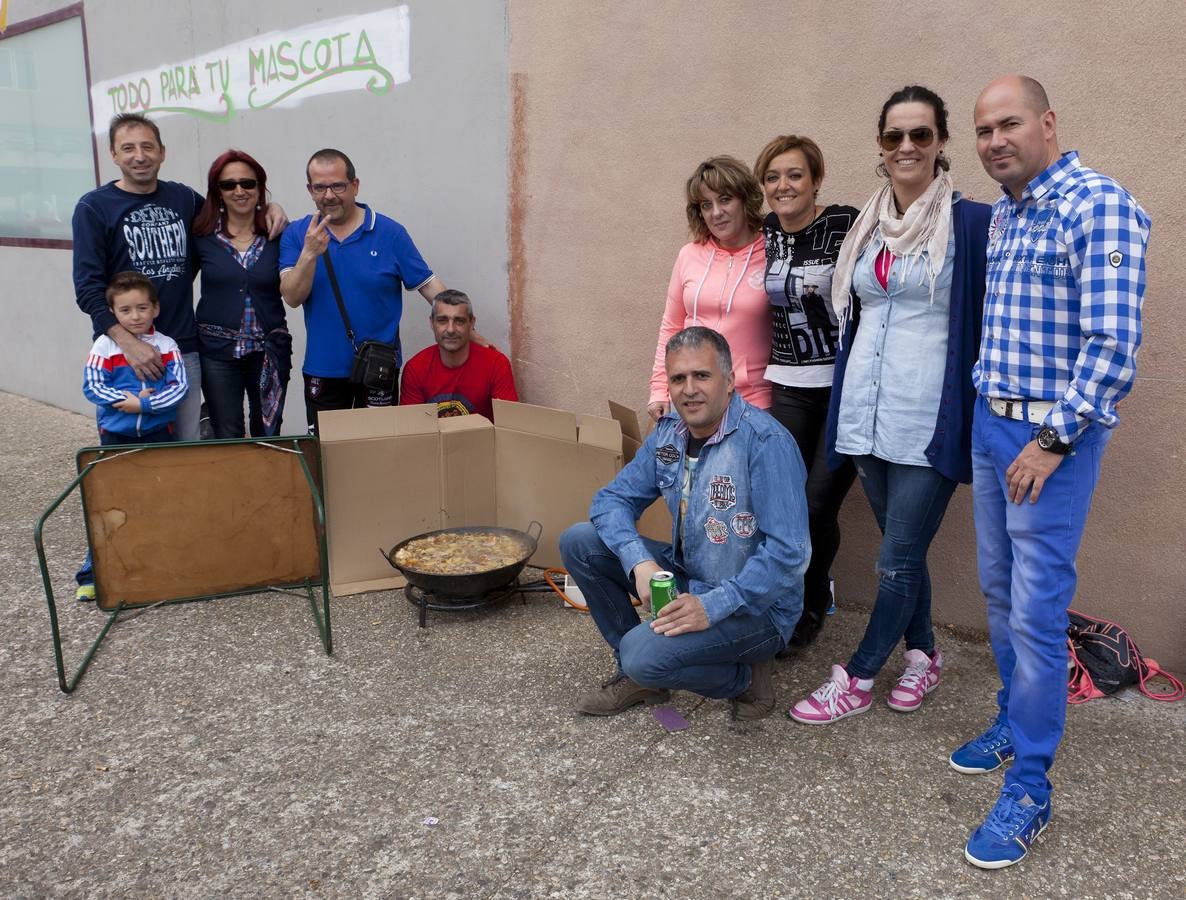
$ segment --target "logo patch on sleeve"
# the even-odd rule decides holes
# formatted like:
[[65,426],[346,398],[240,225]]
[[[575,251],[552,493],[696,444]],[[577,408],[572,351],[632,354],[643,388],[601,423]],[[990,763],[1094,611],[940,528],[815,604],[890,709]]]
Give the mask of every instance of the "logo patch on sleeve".
[[1115,249],[1109,253],[1108,260],[1111,266],[1118,269],[1124,260],[1124,255],[1117,249]]
[[714,509],[725,511],[736,505],[736,486],[731,476],[727,475],[713,475],[709,483],[708,496],[709,503]]
[[658,461],[666,465],[670,465],[679,460],[679,452],[675,446],[671,444],[667,444],[657,450],[655,455]]
[[757,523],[756,516],[749,512],[739,512],[731,519],[731,527],[733,532],[739,537],[744,539],[752,537],[757,532]]
[[729,530],[726,524],[714,517],[710,516],[705,522],[704,526],[707,538],[711,543],[721,545],[727,542]]

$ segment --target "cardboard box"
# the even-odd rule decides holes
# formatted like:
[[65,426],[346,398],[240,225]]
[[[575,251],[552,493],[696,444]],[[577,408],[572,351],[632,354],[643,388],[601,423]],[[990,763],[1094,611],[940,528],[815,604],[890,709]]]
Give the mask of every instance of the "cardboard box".
[[[633,409],[609,400],[609,406],[611,417],[618,422],[622,435],[623,465],[631,461],[643,442],[645,436],[640,428],[638,416]],[[664,500],[659,497],[644,513],[637,524],[640,535],[664,542],[671,542],[673,525],[670,513]]]
[[617,420],[496,400],[494,425],[480,416],[437,419],[435,404],[326,412],[319,414],[331,587],[335,595],[401,587],[404,580],[381,555],[402,540],[430,530],[471,525],[492,525],[525,530],[533,519],[544,529],[532,566],[559,566],[559,534],[572,523],[586,519],[593,494],[614,477],[622,465],[623,441]]

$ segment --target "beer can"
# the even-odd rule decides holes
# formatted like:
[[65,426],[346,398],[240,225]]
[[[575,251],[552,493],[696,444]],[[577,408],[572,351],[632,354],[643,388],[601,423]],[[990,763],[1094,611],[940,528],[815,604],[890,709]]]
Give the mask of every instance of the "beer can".
[[677,592],[675,577],[672,572],[661,571],[652,575],[650,580],[651,594],[651,607],[653,616],[657,616],[662,608],[676,598]]

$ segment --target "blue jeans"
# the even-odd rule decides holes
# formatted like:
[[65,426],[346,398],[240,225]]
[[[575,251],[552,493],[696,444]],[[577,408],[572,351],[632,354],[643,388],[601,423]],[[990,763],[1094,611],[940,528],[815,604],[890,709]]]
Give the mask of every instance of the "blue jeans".
[[[144,443],[164,443],[176,441],[175,426],[169,425],[154,431],[148,432],[140,436],[129,436],[101,430],[99,434],[101,446],[128,445]],[[76,584],[80,586],[94,584],[93,560],[91,551],[88,546],[87,555],[82,565],[75,575]]]
[[1010,727],[1016,754],[1004,782],[1020,784],[1036,803],[1046,802],[1052,787],[1047,777],[1064,730],[1067,694],[1067,612],[1076,588],[1076,557],[1110,431],[1094,423],[1084,431],[1044,485],[1037,503],[1010,503],[1004,473],[1022,448],[1036,436],[1039,426],[994,415],[983,398],[977,398],[972,434],[973,494],[980,585],[986,599],[990,638],[1002,684],[998,697],[998,721]]
[[199,353],[195,351],[182,354],[182,359],[186,369],[188,385],[186,396],[176,405],[177,413],[173,439],[180,441],[200,441],[201,395],[202,373]]
[[260,378],[265,354],[261,350],[238,359],[221,359],[205,356],[201,357],[202,389],[210,415],[215,438],[241,438],[245,436],[244,399],[245,394],[248,404],[250,433],[253,438],[279,434],[284,399],[271,430],[266,428],[262,418],[260,388]]
[[869,455],[854,458],[858,474],[883,537],[876,566],[879,585],[877,597],[863,639],[846,667],[851,677],[874,678],[900,641],[904,636],[907,650],[916,649],[931,653],[934,647],[931,613],[931,583],[926,559],[930,544],[938,529],[957,484],[931,467],[892,463]]
[[[616,554],[605,545],[590,522],[570,526],[561,536],[560,548],[565,568],[580,587],[594,622],[613,651],[620,672],[644,687],[685,690],[716,699],[736,697],[751,684],[751,664],[771,658],[786,644],[768,613],[737,612],[703,631],[670,637],[654,633],[646,622],[642,622],[629,597],[635,588]],[[671,545],[643,538],[657,565],[675,573],[679,591],[687,591],[687,576],[675,566]]]

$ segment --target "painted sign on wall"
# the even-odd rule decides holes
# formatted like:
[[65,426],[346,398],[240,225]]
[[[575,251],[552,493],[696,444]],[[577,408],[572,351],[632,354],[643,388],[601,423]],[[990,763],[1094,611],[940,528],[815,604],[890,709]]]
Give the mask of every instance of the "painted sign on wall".
[[256,36],[182,62],[168,64],[94,84],[91,90],[95,133],[104,137],[111,117],[122,112],[138,112],[160,117],[176,113],[223,123],[246,111],[297,105],[310,96],[361,89],[379,96],[410,80],[410,16],[406,5],[370,13],[325,20],[295,29]]

